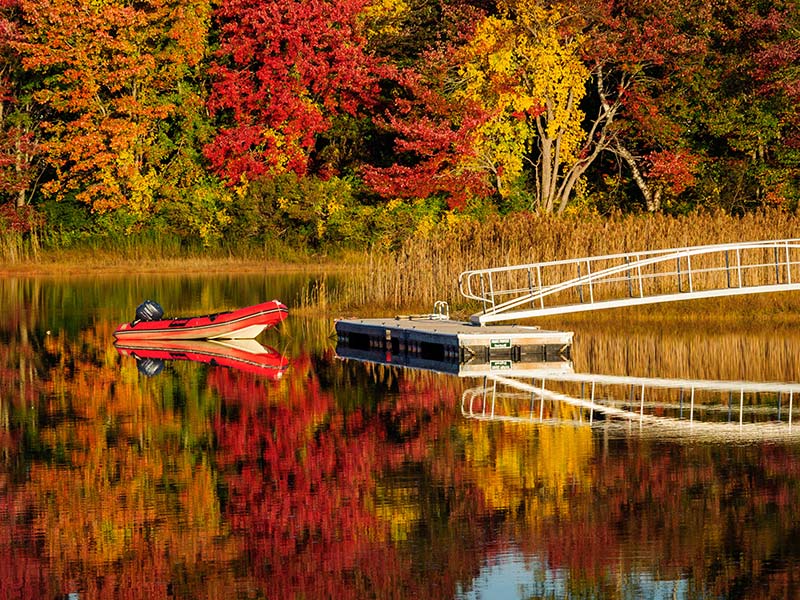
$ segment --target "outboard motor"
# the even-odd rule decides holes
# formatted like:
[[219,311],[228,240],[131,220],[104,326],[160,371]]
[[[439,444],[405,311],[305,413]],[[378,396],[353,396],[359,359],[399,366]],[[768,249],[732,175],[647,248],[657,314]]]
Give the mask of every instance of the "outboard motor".
[[164,369],[164,361],[160,359],[156,359],[148,358],[140,359],[136,356],[137,362],[137,368],[144,376],[151,377],[158,375]]
[[135,313],[137,321],[153,321],[161,319],[164,314],[163,308],[156,302],[151,300],[146,300],[137,307]]

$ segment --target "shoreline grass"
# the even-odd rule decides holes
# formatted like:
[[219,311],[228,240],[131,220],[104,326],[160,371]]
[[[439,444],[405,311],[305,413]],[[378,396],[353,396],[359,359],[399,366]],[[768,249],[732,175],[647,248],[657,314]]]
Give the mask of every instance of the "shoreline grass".
[[[615,253],[729,242],[789,238],[800,238],[800,215],[774,208],[737,217],[720,213],[694,213],[683,216],[651,215],[619,215],[610,217],[568,218],[522,214],[505,217],[493,216],[482,221],[454,217],[406,239],[394,252],[373,249],[314,255],[303,249],[273,257],[263,248],[238,252],[218,250],[203,253],[196,249],[177,256],[176,246],[168,249],[138,248],[128,243],[118,251],[107,248],[88,248],[63,252],[39,250],[35,257],[11,262],[0,262],[0,276],[114,276],[130,272],[172,275],[180,273],[319,273],[323,283],[303,296],[300,308],[333,314],[415,314],[429,312],[438,299],[449,302],[454,317],[464,317],[479,308],[461,297],[457,289],[458,275],[465,269],[507,265]],[[725,306],[736,312],[742,307],[757,320],[764,314],[798,320],[798,304],[791,295],[785,300],[740,296],[735,300],[711,303],[702,306]],[[669,315],[692,314],[696,311],[679,304],[637,309],[637,316],[661,319]],[[328,275],[345,275],[343,285],[325,286],[324,278]],[[579,321],[585,317],[559,318],[560,323]],[[587,317],[596,322],[605,317]]]
[[345,271],[364,261],[360,254],[349,255],[344,259],[340,256],[309,256],[301,260],[286,260],[230,255],[148,256],[134,257],[108,252],[73,251],[69,252],[43,252],[34,257],[11,262],[0,261],[0,277],[9,276],[21,277],[32,276],[93,276],[104,275],[115,276],[130,272],[171,275],[190,272],[209,273],[229,272],[246,274],[264,272],[288,273],[299,272],[316,272],[333,273]]

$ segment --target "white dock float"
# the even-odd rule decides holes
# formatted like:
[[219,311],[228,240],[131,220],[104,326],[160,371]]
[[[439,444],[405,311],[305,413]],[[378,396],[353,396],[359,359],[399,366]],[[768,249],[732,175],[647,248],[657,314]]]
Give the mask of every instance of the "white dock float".
[[397,317],[393,318],[338,320],[335,325],[338,338],[337,351],[340,355],[348,354],[355,358],[361,353],[385,352],[387,361],[399,364],[428,363],[450,364],[456,367],[467,364],[484,364],[493,362],[497,365],[503,365],[497,361],[515,362],[560,362],[569,357],[574,332],[551,331],[529,326],[509,325],[477,326],[469,323],[445,319]]

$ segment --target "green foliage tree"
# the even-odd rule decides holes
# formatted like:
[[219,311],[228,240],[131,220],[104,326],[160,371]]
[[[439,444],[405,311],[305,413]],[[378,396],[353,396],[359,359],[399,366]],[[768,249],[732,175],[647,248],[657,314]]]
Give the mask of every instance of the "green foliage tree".
[[14,45],[20,38],[20,8],[17,0],[9,0],[0,4],[0,198],[5,198],[8,203],[19,209],[29,204],[35,185],[39,169],[38,120],[35,115],[29,89],[33,81],[22,67],[21,58]]
[[800,61],[800,10],[796,1],[762,2],[744,0],[722,9],[716,8],[712,14],[715,26],[711,36],[707,76],[691,102],[703,131],[697,142],[708,154],[710,163],[705,188],[727,208],[770,205],[796,207],[800,196]]

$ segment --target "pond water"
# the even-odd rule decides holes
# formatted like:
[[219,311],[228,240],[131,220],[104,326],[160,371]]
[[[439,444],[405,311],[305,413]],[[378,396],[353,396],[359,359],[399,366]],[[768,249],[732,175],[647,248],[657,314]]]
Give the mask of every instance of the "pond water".
[[[338,357],[333,321],[291,313],[314,280],[309,275],[198,276],[54,279],[0,279],[0,572],[0,598],[791,598],[800,596],[800,414],[800,334],[792,328],[685,319],[667,327],[635,322],[635,312],[577,328],[570,360],[524,373],[447,374]],[[147,359],[114,347],[113,331],[145,297],[158,300],[169,314],[201,314],[278,298],[290,306],[290,318],[257,338],[261,348],[191,348]]]

